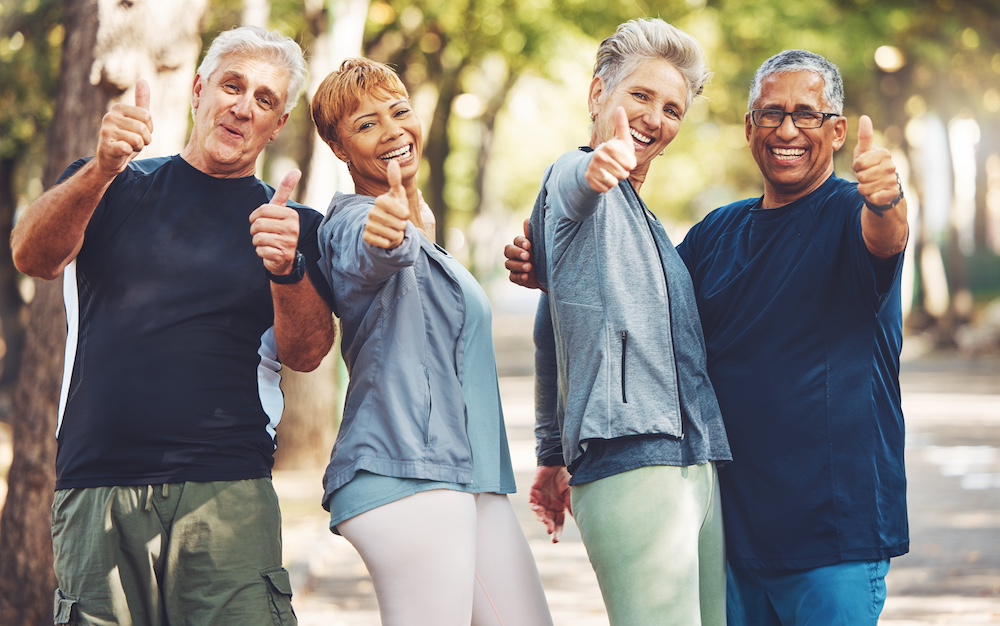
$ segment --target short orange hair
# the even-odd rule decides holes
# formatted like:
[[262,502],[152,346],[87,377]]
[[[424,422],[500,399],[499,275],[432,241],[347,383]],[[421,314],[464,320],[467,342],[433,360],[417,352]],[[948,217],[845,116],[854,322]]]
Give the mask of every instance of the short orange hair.
[[362,97],[375,91],[381,91],[389,95],[409,99],[408,91],[396,72],[390,66],[365,58],[349,58],[344,60],[339,69],[330,73],[321,83],[312,99],[311,106],[312,119],[319,135],[329,146],[339,142],[337,131],[337,122],[357,109]]

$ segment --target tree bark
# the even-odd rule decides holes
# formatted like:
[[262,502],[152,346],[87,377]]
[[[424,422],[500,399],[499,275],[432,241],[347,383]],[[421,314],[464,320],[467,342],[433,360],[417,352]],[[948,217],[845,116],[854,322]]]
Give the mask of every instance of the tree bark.
[[[9,247],[5,247],[0,258],[0,334],[0,407],[0,421],[6,421],[9,407],[6,402],[8,390],[12,389],[19,369],[25,337],[24,320],[22,314],[24,303],[18,287],[18,274],[13,264],[12,255]],[[13,182],[17,159],[9,158],[0,158],[0,241],[9,241],[13,223],[13,217],[16,203]]]
[[[111,0],[66,0],[62,17],[66,32],[54,119],[47,135],[47,159],[42,183],[48,189],[68,164],[79,157],[93,154],[101,118],[115,99],[129,95],[137,77],[149,79],[154,95],[155,145],[144,150],[143,157],[179,151],[186,133],[186,121],[180,126],[175,120],[185,120],[190,106],[187,98],[162,97],[158,105],[154,94],[177,94],[177,76],[183,75],[183,93],[188,93],[200,44],[199,28],[208,0],[161,3],[150,0],[133,0],[127,4]],[[66,326],[61,294],[62,279],[49,282],[35,280],[35,296],[30,306],[23,360],[11,416],[14,453],[8,479],[9,489],[0,528],[0,624],[52,624],[53,596],[56,586],[49,523],[55,478],[56,428]],[[167,111],[179,101],[183,103],[179,114]]]

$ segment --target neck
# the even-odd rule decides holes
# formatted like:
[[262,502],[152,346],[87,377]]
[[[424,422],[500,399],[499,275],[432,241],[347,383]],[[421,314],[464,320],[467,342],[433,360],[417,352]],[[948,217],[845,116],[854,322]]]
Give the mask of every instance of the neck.
[[765,189],[761,206],[764,209],[769,209],[780,208],[807,196],[823,185],[832,175],[832,169],[827,175],[805,187],[799,188],[778,187],[771,184],[766,180],[764,182]]

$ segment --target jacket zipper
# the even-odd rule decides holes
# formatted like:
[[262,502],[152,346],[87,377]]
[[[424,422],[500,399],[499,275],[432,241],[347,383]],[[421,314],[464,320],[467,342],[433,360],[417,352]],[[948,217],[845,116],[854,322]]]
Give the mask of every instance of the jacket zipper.
[[[630,185],[627,186],[631,189],[636,200],[643,209],[647,224],[648,231],[653,241],[654,247],[656,247],[656,237],[653,231],[653,222],[658,222],[657,218],[652,213]],[[666,307],[669,312],[670,290],[665,266],[661,255],[660,262],[660,267],[664,283],[663,283],[666,296]],[[675,379],[677,382],[678,408],[683,412],[681,408],[680,387],[680,375],[677,365],[676,358],[673,358],[673,364]],[[677,438],[683,440],[685,436],[683,425],[683,414],[680,420],[680,433]],[[670,335],[670,339],[674,355],[676,355],[676,346],[674,340],[674,335],[671,328]],[[624,366],[623,368],[623,398],[624,396]],[[624,351],[623,353],[623,366],[624,364]]]
[[626,388],[626,355],[628,332],[624,330],[621,333],[622,350],[621,363],[621,376],[622,398],[622,403],[627,403]]

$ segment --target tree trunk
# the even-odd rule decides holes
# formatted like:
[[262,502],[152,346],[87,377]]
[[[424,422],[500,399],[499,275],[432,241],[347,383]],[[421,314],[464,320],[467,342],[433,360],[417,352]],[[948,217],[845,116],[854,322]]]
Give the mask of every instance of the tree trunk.
[[[9,407],[7,403],[8,391],[12,389],[19,369],[25,334],[22,312],[24,305],[18,286],[18,273],[14,267],[10,247],[4,247],[0,261],[0,421],[6,421]],[[9,241],[16,202],[13,186],[16,159],[3,157],[0,161],[0,241]]]
[[[148,78],[154,95],[155,145],[144,151],[143,157],[178,151],[183,142],[187,116],[190,104],[186,97],[177,97],[177,76],[182,76],[183,93],[189,92],[200,41],[198,29],[208,0],[163,3],[147,0],[122,3],[115,0],[66,0],[63,17],[66,34],[62,55],[63,62],[54,117],[47,135],[47,160],[42,183],[49,188],[68,164],[80,156],[92,155],[101,119],[115,98],[127,96],[138,77]],[[61,295],[61,280],[46,282],[36,280],[35,296],[31,304],[22,367],[14,397],[12,421],[14,455],[8,478],[9,488],[0,528],[0,624],[51,624],[55,583],[49,523],[55,476],[56,426],[66,327]],[[183,103],[179,114],[166,110],[178,106]],[[155,94],[164,94],[157,105]]]
[[[282,387],[286,404],[278,434],[279,445],[276,452],[275,464],[278,469],[312,469],[324,467],[329,459],[330,451],[335,440],[346,382],[346,374],[338,354],[338,342],[314,372],[302,373],[285,369],[282,373]],[[329,72],[337,68],[345,57],[361,55],[362,35],[369,5],[369,0],[328,0],[325,4],[320,0],[308,0],[306,4],[307,20],[316,35],[310,62],[311,85],[308,92],[312,95]],[[344,164],[335,158],[331,149],[313,132],[312,159],[308,166],[303,202],[324,213],[335,191],[353,192],[353,183]]]

